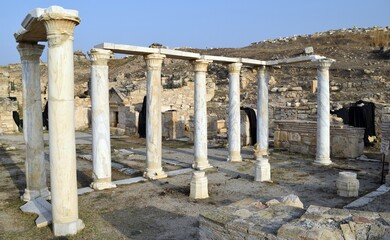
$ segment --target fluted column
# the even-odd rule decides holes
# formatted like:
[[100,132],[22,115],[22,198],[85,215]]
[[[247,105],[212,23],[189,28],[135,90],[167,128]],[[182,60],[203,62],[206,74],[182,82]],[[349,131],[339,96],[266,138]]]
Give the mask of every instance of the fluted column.
[[193,62],[195,75],[194,80],[195,84],[194,93],[194,153],[194,159],[193,168],[200,170],[203,170],[211,167],[208,161],[207,152],[207,113],[206,90],[206,76],[208,64],[212,61],[204,60],[196,60]]
[[161,93],[162,89],[161,82],[161,74],[162,62],[166,55],[156,54],[151,54],[144,57],[147,67],[147,91],[146,134],[146,171],[144,176],[150,179],[158,179],[168,177],[162,168],[162,133],[161,102]]
[[26,147],[26,159],[25,163],[26,169],[26,188],[21,200],[28,201],[41,197],[48,199],[50,198],[50,193],[47,186],[46,179],[46,173],[44,153],[43,128],[41,95],[40,74],[40,57],[45,46],[32,43],[20,43],[17,47],[21,57],[22,75],[23,112],[23,130]]
[[111,156],[110,135],[109,108],[108,67],[107,62],[111,55],[111,51],[102,49],[92,49],[89,53],[92,62],[91,69],[91,92],[92,114],[92,148],[93,170],[93,182],[90,186],[97,190],[101,190],[115,187],[117,186],[111,182]]
[[261,66],[257,68],[257,134],[256,132],[257,142],[255,148],[255,155],[256,159],[254,179],[256,181],[271,181],[271,171],[268,156],[269,127],[268,98],[268,78],[266,68],[265,66]]
[[317,105],[317,135],[316,158],[315,163],[323,165],[328,165],[332,163],[330,159],[330,103],[329,80],[329,68],[334,60],[325,59],[323,60],[319,60],[318,64],[317,73],[318,84]]
[[228,113],[229,117],[228,128],[228,161],[235,162],[242,162],[241,152],[240,119],[241,118],[240,111],[240,71],[243,63],[232,63],[228,65],[229,79],[229,109]]
[[71,15],[59,12],[52,12],[43,14],[39,20],[44,22],[47,31],[48,49],[48,86],[49,122],[50,171],[52,200],[53,230],[55,236],[61,236],[65,235],[76,234],[78,230],[82,229],[84,225],[78,217],[78,203],[76,169],[75,132],[74,99],[74,73],[73,50],[73,30],[80,20],[73,11],[74,15]]

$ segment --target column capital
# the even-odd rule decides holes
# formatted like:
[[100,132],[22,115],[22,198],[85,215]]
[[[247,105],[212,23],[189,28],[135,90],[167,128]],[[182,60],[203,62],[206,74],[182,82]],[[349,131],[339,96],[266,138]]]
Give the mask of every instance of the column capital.
[[92,48],[88,53],[92,63],[92,65],[107,65],[107,63],[111,56],[112,52],[113,51],[102,49],[96,48]]
[[318,61],[317,64],[318,68],[322,69],[326,70],[324,69],[329,69],[331,65],[331,64],[335,62],[335,60],[331,59],[322,59]]
[[235,62],[237,63],[234,63],[228,64],[228,72],[231,73],[240,73],[241,69],[241,68],[243,64],[241,63]]
[[18,50],[20,55],[21,61],[39,61],[39,59],[42,53],[45,46],[34,43],[24,43],[22,42],[18,44],[17,49]]
[[53,46],[61,44],[64,41],[70,38],[73,39],[73,33],[74,29],[80,22],[80,18],[75,16],[69,15],[68,14],[52,12],[53,13],[48,13],[42,14],[38,21],[43,21],[46,29],[48,42],[49,46]]
[[144,59],[146,63],[148,71],[149,70],[161,70],[163,60],[166,56],[162,54],[151,54],[144,56]]
[[197,60],[192,61],[192,63],[194,67],[194,71],[197,72],[207,72],[207,70],[208,64],[212,62],[211,60],[199,59]]

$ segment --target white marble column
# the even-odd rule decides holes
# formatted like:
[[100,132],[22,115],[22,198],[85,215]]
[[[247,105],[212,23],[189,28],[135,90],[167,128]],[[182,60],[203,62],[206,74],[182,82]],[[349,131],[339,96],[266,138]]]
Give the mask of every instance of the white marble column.
[[255,181],[271,181],[271,171],[268,156],[269,129],[268,96],[268,79],[266,68],[265,66],[261,66],[257,68],[257,131],[256,135],[257,141],[255,149],[256,164],[255,167]]
[[204,60],[196,60],[193,62],[195,75],[194,78],[195,87],[194,88],[194,152],[194,159],[193,168],[200,170],[202,170],[213,167],[208,163],[207,148],[207,113],[206,90],[206,76],[208,64],[212,61]]
[[22,83],[23,105],[23,130],[26,147],[26,159],[25,163],[26,169],[26,188],[21,200],[29,201],[39,197],[50,199],[50,193],[47,186],[46,179],[46,173],[44,153],[43,128],[42,111],[40,76],[40,57],[45,46],[32,43],[20,43],[17,47],[20,54],[22,67]]
[[269,155],[268,154],[269,130],[269,125],[268,127],[269,122],[268,103],[268,79],[265,65],[257,68],[257,132],[256,136],[259,150],[259,153],[263,156]]
[[147,67],[147,91],[146,134],[146,171],[143,175],[150,179],[158,179],[168,177],[162,168],[162,132],[161,101],[161,94],[162,90],[161,81],[161,73],[162,63],[165,56],[160,54],[151,54],[144,57]]
[[241,129],[240,120],[241,117],[240,112],[240,71],[243,63],[232,63],[228,65],[229,79],[229,109],[228,113],[229,117],[228,128],[228,161],[235,162],[242,162],[241,151],[241,144],[240,127]]
[[80,19],[76,16],[58,12],[53,13],[45,13],[39,19],[44,22],[47,31],[48,49],[48,86],[49,122],[50,171],[52,200],[53,230],[55,236],[60,236],[76,234],[78,230],[82,229],[84,225],[78,216],[78,201],[77,188],[76,165],[75,136],[74,93],[74,72],[73,49],[73,33],[75,26],[79,23]]
[[330,102],[329,79],[329,68],[333,62],[333,60],[326,59],[322,60],[319,60],[318,64],[317,73],[318,86],[317,101],[317,137],[316,158],[315,163],[323,165],[328,165],[332,163],[330,159]]
[[90,186],[96,190],[100,190],[117,187],[111,182],[111,157],[110,134],[109,109],[108,67],[107,62],[111,55],[111,51],[102,49],[97,49],[93,48],[89,53],[91,60],[91,92],[92,114],[92,148],[93,170],[93,182]]

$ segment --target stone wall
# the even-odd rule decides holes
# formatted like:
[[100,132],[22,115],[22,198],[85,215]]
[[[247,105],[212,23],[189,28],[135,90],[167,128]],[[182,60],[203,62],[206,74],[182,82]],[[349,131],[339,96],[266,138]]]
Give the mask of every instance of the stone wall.
[[[386,106],[382,108],[382,128],[382,141],[385,140],[390,141],[390,106]],[[390,162],[390,155],[389,155],[387,156],[386,157],[386,161]]]
[[13,111],[18,111],[18,103],[17,101],[13,101],[8,98],[0,98],[0,134],[13,134],[18,132],[19,130],[13,118]]
[[292,204],[274,199],[264,203],[249,198],[200,214],[199,220],[199,238],[203,240],[213,239],[217,240],[228,239],[236,240],[247,239],[291,240],[306,239],[387,239],[390,233],[389,218],[389,214],[323,207],[319,206],[311,205],[305,210]]
[[[312,121],[284,120],[282,121],[275,121],[274,143],[275,149],[286,149],[292,152],[307,154],[315,156],[316,154],[316,122]],[[364,128],[357,128],[346,125],[335,123],[331,123],[330,133],[331,157],[346,158],[355,158],[363,154],[364,148],[364,141],[363,143],[364,132]]]

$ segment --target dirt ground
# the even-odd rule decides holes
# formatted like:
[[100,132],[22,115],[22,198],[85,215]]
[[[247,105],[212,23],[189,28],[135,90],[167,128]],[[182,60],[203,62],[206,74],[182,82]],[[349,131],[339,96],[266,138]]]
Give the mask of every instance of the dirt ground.
[[[182,174],[155,181],[149,181],[127,185],[121,185],[114,189],[90,192],[79,196],[79,216],[87,226],[78,234],[67,239],[198,239],[198,214],[249,197],[264,201],[292,194],[298,195],[305,207],[312,205],[341,208],[356,199],[340,197],[336,194],[335,184],[339,171],[352,171],[357,173],[360,184],[359,197],[380,187],[381,165],[380,161],[364,161],[341,159],[331,159],[335,163],[330,166],[320,166],[313,164],[313,157],[272,150],[270,157],[272,183],[253,182],[254,165],[251,148],[243,148],[242,155],[245,160],[241,163],[226,162],[227,150],[216,146],[209,146],[209,161],[215,167],[207,171],[210,198],[203,200],[191,200],[189,197],[191,173]],[[19,198],[25,187],[25,171],[24,167],[25,149],[22,135],[0,136],[0,239],[54,239],[51,227],[36,228],[34,221],[37,215],[24,213],[18,208],[24,204]],[[113,180],[141,176],[145,166],[145,140],[123,136],[112,136],[112,161],[134,170],[127,174],[113,169]],[[193,162],[193,148],[190,142],[164,141],[163,158],[188,163]],[[87,187],[92,180],[92,162],[80,157],[77,161],[78,188]],[[82,156],[91,155],[91,133],[77,133],[77,155]],[[360,210],[370,211],[390,211],[390,194],[386,193]],[[180,166],[164,163],[163,166],[166,171],[178,170]],[[15,150],[5,150],[9,147],[15,147]],[[49,157],[46,155],[49,170]],[[46,135],[46,153],[48,149]]]

